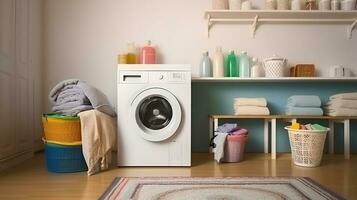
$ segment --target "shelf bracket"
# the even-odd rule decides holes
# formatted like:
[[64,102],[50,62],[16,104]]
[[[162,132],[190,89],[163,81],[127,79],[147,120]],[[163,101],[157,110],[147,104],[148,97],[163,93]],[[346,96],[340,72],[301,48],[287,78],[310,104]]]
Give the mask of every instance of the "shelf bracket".
[[357,21],[357,17],[353,23],[352,23],[348,29],[347,34],[347,36],[350,40],[352,37],[352,33],[355,27],[356,27]]
[[257,29],[259,16],[257,15],[256,15],[253,22],[252,27],[252,38],[255,38],[256,32]]
[[207,20],[206,24],[207,22],[207,36],[209,39],[210,34],[210,30],[213,24],[213,22],[211,20],[211,16],[208,14],[206,17],[206,22]]

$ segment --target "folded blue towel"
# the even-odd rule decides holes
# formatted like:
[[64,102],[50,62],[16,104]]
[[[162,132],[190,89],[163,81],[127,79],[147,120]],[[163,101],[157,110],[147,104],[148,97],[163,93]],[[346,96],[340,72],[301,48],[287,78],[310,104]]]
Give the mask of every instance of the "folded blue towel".
[[313,107],[297,107],[289,106],[287,107],[286,108],[286,115],[300,115],[317,116],[322,116],[323,114],[323,110],[321,108]]
[[319,97],[314,95],[296,95],[288,98],[287,102],[287,106],[300,107],[321,107],[321,101]]

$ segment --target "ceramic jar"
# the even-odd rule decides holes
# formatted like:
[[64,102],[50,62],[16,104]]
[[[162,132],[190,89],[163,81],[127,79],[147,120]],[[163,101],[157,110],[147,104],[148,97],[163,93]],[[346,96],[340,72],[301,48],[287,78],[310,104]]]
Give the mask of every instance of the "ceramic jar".
[[331,1],[329,0],[320,0],[318,5],[318,9],[321,10],[331,10]]
[[252,4],[250,0],[246,0],[242,2],[241,9],[244,10],[251,10],[252,8]]
[[229,0],[229,9],[232,10],[240,10],[241,8],[241,0]]
[[292,0],[291,3],[291,10],[301,10],[302,8],[302,1],[300,0]]
[[277,0],[277,10],[289,10],[290,1],[288,0]]
[[276,10],[277,4],[276,0],[266,0],[265,3],[265,9],[268,10]]
[[332,0],[331,3],[331,10],[340,10],[340,0]]
[[355,10],[356,4],[356,0],[342,0],[341,3],[341,10],[349,11],[354,10]]
[[225,10],[229,8],[228,0],[212,0],[212,9],[217,10]]

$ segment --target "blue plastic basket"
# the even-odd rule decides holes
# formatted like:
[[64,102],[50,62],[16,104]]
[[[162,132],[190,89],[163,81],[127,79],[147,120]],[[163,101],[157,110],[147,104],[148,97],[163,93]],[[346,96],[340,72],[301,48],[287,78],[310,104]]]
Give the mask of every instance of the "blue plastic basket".
[[61,145],[49,143],[47,142],[45,145],[45,151],[47,166],[48,171],[52,172],[61,173],[70,173],[74,172],[87,171],[87,166],[84,159],[82,151],[82,146],[80,145]]

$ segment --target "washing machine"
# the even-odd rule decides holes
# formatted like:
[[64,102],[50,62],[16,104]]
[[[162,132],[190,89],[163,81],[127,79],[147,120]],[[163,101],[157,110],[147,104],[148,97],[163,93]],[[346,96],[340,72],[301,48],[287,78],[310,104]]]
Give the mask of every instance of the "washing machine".
[[191,69],[189,65],[118,65],[118,77],[117,82],[118,86],[117,101],[118,124],[117,163],[118,166],[191,166]]

